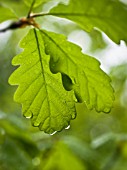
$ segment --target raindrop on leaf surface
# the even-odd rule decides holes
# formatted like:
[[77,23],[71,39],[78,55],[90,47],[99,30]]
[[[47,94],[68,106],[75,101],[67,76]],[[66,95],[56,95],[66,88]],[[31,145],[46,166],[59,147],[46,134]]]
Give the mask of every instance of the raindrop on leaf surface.
[[57,131],[54,132],[50,134],[51,136],[57,133]]
[[70,128],[70,125],[69,125],[65,128],[66,130]]

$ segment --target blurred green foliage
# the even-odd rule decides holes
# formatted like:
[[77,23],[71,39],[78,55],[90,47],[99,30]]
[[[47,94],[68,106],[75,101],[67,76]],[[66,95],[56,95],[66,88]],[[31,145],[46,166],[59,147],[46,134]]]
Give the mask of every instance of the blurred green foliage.
[[[39,131],[38,128],[32,127],[30,122],[23,117],[21,113],[21,107],[13,101],[13,95],[15,88],[8,85],[8,78],[14,68],[11,65],[11,58],[21,51],[17,45],[23,35],[27,32],[27,28],[23,30],[10,31],[5,33],[0,34],[0,170],[76,170],[126,170],[127,166],[127,89],[127,64],[120,65],[111,69],[111,76],[113,85],[116,92],[116,98],[113,109],[110,114],[101,114],[94,111],[88,111],[84,105],[85,104],[77,104],[77,118],[72,122],[69,129],[51,136]],[[50,26],[55,30],[69,36],[70,32],[78,29],[74,24],[61,21],[58,24],[55,20],[47,24],[47,18],[43,18],[43,27],[45,28]],[[19,16],[23,16],[27,11],[27,7],[24,6],[20,11],[17,7],[21,1],[11,1],[11,3],[7,0],[8,4],[9,4],[18,10]],[[65,29],[62,28],[63,24]]]

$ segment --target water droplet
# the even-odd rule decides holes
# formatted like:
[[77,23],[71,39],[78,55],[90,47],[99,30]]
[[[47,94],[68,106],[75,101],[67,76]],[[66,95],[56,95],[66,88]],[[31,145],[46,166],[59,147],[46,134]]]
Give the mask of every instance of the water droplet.
[[40,124],[40,122],[36,122],[35,120],[34,125],[35,126],[39,126]]
[[70,125],[69,125],[65,128],[66,130],[70,128]]
[[74,114],[76,113],[72,114],[72,119],[75,119],[76,118],[76,114]]
[[54,132],[50,134],[51,136],[57,133],[57,131]]
[[30,116],[26,116],[27,119],[30,119],[32,117]]

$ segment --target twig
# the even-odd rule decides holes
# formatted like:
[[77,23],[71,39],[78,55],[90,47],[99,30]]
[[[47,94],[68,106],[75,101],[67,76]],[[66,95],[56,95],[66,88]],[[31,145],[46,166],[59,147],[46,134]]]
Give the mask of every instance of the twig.
[[52,15],[51,13],[31,13],[30,16],[31,18],[42,17],[40,16]]
[[39,26],[35,21],[33,17],[28,17],[30,18],[22,18],[18,21],[12,23],[7,27],[3,29],[0,30],[0,32],[5,32],[6,31],[15,29],[20,28],[25,28],[26,26],[30,26],[31,25],[37,28],[39,28]]
[[36,0],[33,0],[33,1],[30,8],[28,13],[27,18],[30,18],[30,15],[31,13]]
[[8,30],[16,29],[21,27],[23,24],[21,20],[19,20],[19,21],[11,23],[8,27],[1,29],[0,32],[4,32]]
[[[19,28],[23,28],[27,26],[31,25],[37,28],[39,28],[39,25],[35,22],[34,18],[39,17],[45,16],[48,15],[55,15],[55,14],[49,13],[31,13],[31,11],[35,2],[35,0],[34,0],[32,4],[28,14],[26,18],[25,17],[20,19],[18,20],[20,21],[13,22],[7,27],[3,29],[0,30],[0,32],[4,32],[10,30],[16,29]],[[59,17],[59,14],[57,14],[56,13],[56,17],[58,15]]]

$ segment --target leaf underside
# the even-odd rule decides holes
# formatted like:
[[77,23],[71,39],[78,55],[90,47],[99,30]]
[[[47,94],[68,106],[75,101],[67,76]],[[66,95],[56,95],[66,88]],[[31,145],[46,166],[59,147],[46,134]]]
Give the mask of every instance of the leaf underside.
[[31,118],[33,126],[39,126],[40,130],[42,130],[47,133],[51,134],[56,131],[60,131],[65,128],[70,124],[70,120],[75,118],[76,116],[75,102],[85,102],[88,108],[91,109],[95,108],[99,112],[109,112],[112,106],[114,98],[113,90],[110,84],[110,79],[100,68],[100,63],[95,59],[82,53],[80,47],[72,43],[67,41],[65,36],[43,30],[31,29],[24,39],[21,41],[20,46],[25,50],[15,57],[12,62],[14,66],[21,65],[12,74],[9,79],[9,83],[12,85],[18,85],[18,88],[14,96],[15,101],[22,104],[22,109],[23,115],[27,118]]
[[45,46],[46,54],[50,55],[51,58],[50,63],[50,67],[51,71],[55,73],[59,72],[64,73],[64,74],[69,76],[73,84],[73,88],[78,101],[81,102],[85,102],[88,108],[91,109],[95,108],[97,112],[108,112],[111,110],[113,101],[114,99],[113,89],[110,84],[110,79],[100,68],[100,63],[94,58],[86,55],[81,52],[81,48],[78,46],[72,43],[67,41],[65,36],[63,35],[57,34],[42,30],[42,38],[43,36]]
[[68,126],[71,119],[75,119],[76,115],[74,97],[73,91],[66,91],[62,85],[61,81],[61,77],[60,73],[52,74],[49,68],[49,63],[50,57],[45,54],[45,49],[40,31],[32,29],[22,41],[19,45],[25,50],[20,54],[13,58],[13,65],[20,65],[20,67],[13,73],[9,79],[9,83],[15,85],[19,85],[19,86],[14,96],[14,100],[22,104],[23,115],[28,118],[31,118],[33,126],[39,126],[40,130],[50,134],[56,131],[60,131]]
[[50,14],[53,15],[60,17],[66,18],[73,21],[77,23],[86,31],[90,32],[95,27],[99,28],[101,30],[107,34],[115,43],[119,44],[120,42],[120,40],[124,40],[127,44],[127,36],[126,32],[127,28],[127,5],[126,5],[121,2],[117,0],[70,0],[68,5],[60,4],[54,8],[50,11]]

